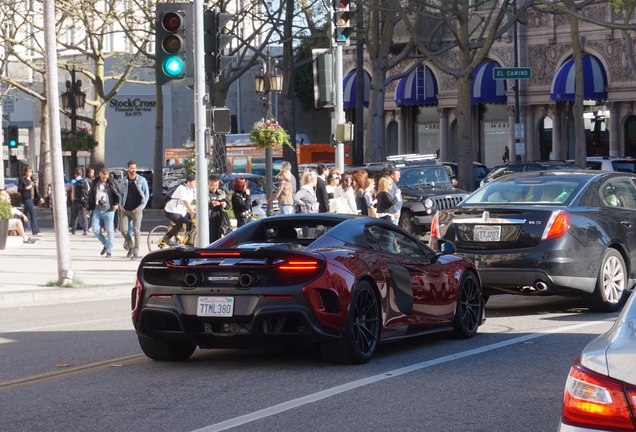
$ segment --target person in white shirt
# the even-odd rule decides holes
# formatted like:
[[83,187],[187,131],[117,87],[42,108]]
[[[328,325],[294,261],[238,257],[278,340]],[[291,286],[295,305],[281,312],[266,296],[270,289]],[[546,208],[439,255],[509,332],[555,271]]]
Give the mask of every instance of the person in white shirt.
[[195,209],[192,205],[196,197],[196,178],[194,174],[190,174],[186,176],[186,181],[178,187],[173,193],[170,200],[166,204],[164,208],[164,212],[167,218],[175,224],[166,234],[163,239],[165,243],[170,244],[170,240],[180,232],[185,223],[187,232],[192,228],[192,219],[195,215]]

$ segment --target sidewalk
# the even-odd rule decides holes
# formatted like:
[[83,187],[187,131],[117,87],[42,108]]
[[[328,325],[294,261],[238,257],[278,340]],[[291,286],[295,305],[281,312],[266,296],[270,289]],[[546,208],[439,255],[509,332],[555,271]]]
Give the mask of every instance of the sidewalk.
[[[69,287],[47,286],[58,282],[58,264],[55,234],[51,228],[43,228],[38,243],[31,245],[22,243],[21,237],[9,237],[6,248],[0,251],[0,308],[17,307],[74,302],[95,299],[118,298],[128,298],[135,281],[136,271],[140,261],[126,258],[126,251],[123,247],[123,237],[116,232],[112,258],[106,258],[100,255],[102,246],[98,239],[91,233],[84,237],[80,231],[75,235],[69,234],[70,268],[73,272],[73,282],[79,282],[81,287]],[[141,244],[139,250],[141,256],[147,253],[145,234],[142,231]]]

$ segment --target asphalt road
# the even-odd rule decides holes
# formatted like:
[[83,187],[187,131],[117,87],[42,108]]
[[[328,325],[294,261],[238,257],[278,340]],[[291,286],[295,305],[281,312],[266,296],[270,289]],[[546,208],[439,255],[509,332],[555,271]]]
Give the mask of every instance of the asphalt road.
[[472,340],[454,340],[445,335],[427,336],[381,346],[375,357],[367,365],[347,366],[328,364],[314,351],[244,350],[198,350],[188,362],[160,363],[148,359],[142,354],[131,326],[127,299],[24,308],[4,309],[0,317],[0,404],[2,431],[211,431],[224,430],[247,431],[548,431],[557,429],[563,388],[570,364],[590,339],[608,329],[616,315],[592,314],[573,299],[493,296],[487,306],[487,322]]

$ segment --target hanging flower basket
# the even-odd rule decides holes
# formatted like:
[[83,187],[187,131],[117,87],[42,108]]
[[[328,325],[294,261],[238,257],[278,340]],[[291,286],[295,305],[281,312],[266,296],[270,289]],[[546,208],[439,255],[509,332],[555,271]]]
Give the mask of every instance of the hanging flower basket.
[[261,119],[255,123],[249,135],[250,139],[256,146],[266,148],[266,147],[281,148],[284,144],[291,147],[290,136],[280,125],[276,120],[269,120]]
[[94,136],[86,129],[78,129],[74,132],[67,129],[61,129],[61,133],[62,149],[65,151],[90,151],[96,147],[98,143]]

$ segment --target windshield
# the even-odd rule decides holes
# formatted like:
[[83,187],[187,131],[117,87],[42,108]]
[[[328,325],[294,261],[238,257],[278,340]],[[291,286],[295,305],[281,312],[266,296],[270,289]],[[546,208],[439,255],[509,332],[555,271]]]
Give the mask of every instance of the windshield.
[[496,204],[509,203],[532,204],[552,204],[567,203],[583,185],[584,178],[563,178],[557,177],[543,178],[534,177],[513,180],[492,182],[487,184],[464,200],[464,204]]
[[398,186],[402,187],[409,186],[436,186],[443,185],[450,186],[451,182],[444,167],[440,165],[436,166],[411,168],[401,168],[400,173],[400,178]]

